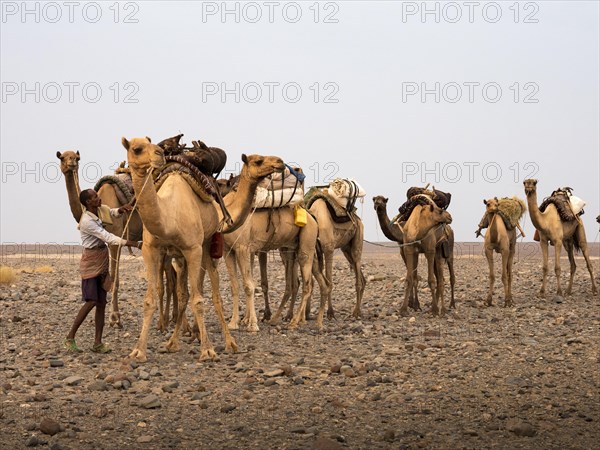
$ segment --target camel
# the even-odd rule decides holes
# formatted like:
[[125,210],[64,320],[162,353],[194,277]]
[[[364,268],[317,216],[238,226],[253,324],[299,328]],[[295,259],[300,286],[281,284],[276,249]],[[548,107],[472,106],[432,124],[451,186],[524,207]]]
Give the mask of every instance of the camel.
[[544,212],[539,211],[537,200],[537,179],[527,179],[523,181],[530,217],[534,226],[539,233],[542,253],[542,270],[543,274],[542,285],[538,295],[545,299],[548,268],[548,243],[554,246],[555,258],[555,273],[557,281],[557,295],[562,296],[560,260],[562,245],[566,249],[570,264],[570,277],[566,295],[571,295],[573,282],[576,266],[573,251],[574,247],[582,252],[591,278],[593,294],[597,294],[597,290],[590,261],[585,231],[583,223],[579,217],[571,221],[562,221],[554,204],[549,204]]
[[[300,228],[294,224],[294,211],[292,207],[283,207],[270,210],[257,210],[238,231],[225,235],[225,258],[232,288],[233,308],[232,317],[229,323],[229,328],[234,330],[239,328],[239,287],[237,279],[237,267],[239,267],[242,276],[246,300],[246,310],[244,321],[248,331],[254,332],[259,331],[254,303],[255,283],[252,272],[252,262],[254,254],[266,252],[270,250],[281,249],[283,261],[287,263],[286,258],[297,258],[302,277],[302,305],[290,322],[290,328],[296,328],[306,318],[306,310],[312,291],[312,279],[313,263],[319,229],[316,220],[308,214],[306,226]],[[266,258],[261,261],[262,285],[266,287]],[[265,316],[269,317],[268,293],[265,297]],[[278,321],[284,301],[271,321]],[[287,268],[286,273],[286,278],[291,269]],[[226,200],[232,193],[225,196]]]
[[[309,211],[317,220],[319,232],[319,242],[324,261],[325,274],[324,279],[317,274],[316,278],[320,286],[321,300],[317,321],[319,328],[323,327],[324,306],[326,301],[328,306],[327,315],[329,319],[334,317],[331,295],[333,287],[333,257],[335,249],[341,249],[354,274],[355,278],[356,302],[351,316],[358,319],[361,315],[361,304],[366,282],[361,266],[364,231],[364,226],[361,219],[355,213],[349,213],[351,220],[344,223],[335,223],[324,199],[319,197],[310,206]],[[315,267],[313,271],[318,274],[319,270]]]
[[[486,214],[490,217],[489,224],[484,237],[484,249],[489,267],[489,289],[487,299],[487,305],[491,307],[492,303],[495,277],[494,274],[494,264],[493,255],[494,251],[501,254],[502,260],[502,281],[504,288],[505,300],[504,307],[508,307],[513,306],[512,287],[512,276],[513,262],[516,245],[516,228],[507,229],[504,221],[499,212],[499,199],[497,197],[483,201],[486,206]],[[524,214],[525,206],[523,202],[519,200],[521,207],[521,216]]]
[[[455,276],[453,263],[454,243],[454,234],[452,228],[448,225],[438,225],[431,229],[419,243],[414,244],[421,254],[430,255],[435,247],[434,268],[434,272],[436,279],[441,275],[438,268],[443,264],[445,260],[449,270],[451,293],[451,299],[449,307],[454,309],[455,305],[454,286],[455,288]],[[389,240],[397,242],[400,246],[400,254],[406,266],[406,255],[404,251],[404,232],[402,228],[405,223],[394,225],[387,215],[387,205],[388,199],[382,196],[377,196],[373,198],[374,205],[380,226],[384,234]],[[413,290],[410,294],[409,299],[409,306],[414,309],[420,309],[419,305],[417,283],[414,283]],[[447,254],[445,254],[443,247],[441,243],[445,238],[447,241]]]
[[[419,249],[417,244],[422,244],[428,264],[428,282],[432,295],[432,315],[444,315],[446,311],[444,301],[444,283],[443,266],[441,262],[435,267],[437,241],[425,248],[423,240],[432,229],[441,224],[449,224],[453,221],[451,215],[437,206],[430,197],[423,195],[423,199],[429,203],[425,205],[416,205],[403,227],[405,262],[407,269],[405,293],[404,301],[401,307],[400,314],[404,316],[408,315],[408,302],[417,280],[417,272]],[[438,298],[442,307],[438,309]],[[437,277],[437,289],[435,281]]]
[[81,191],[80,188],[78,174],[80,155],[79,151],[75,152],[71,151],[67,151],[63,152],[57,151],[56,156],[61,161],[60,168],[65,178],[69,204],[71,212],[76,222],[79,223],[79,222],[83,213],[83,207],[80,202],[79,197]]
[[[66,151],[62,153],[57,152],[57,156],[61,161],[61,170],[65,177],[70,208],[75,219],[78,223],[84,210],[79,202],[79,195],[80,191],[78,175],[78,164],[80,157],[79,152]],[[104,227],[111,233],[128,240],[137,241],[141,240],[142,234],[142,226],[141,219],[138,213],[135,211],[131,213],[126,213],[118,218],[113,218],[113,224],[108,224]],[[122,328],[118,303],[119,283],[119,274],[116,267],[122,250],[117,246],[109,246],[110,258],[110,273],[113,279],[112,296],[111,304],[112,310],[109,319],[110,326],[115,326]],[[102,204],[112,208],[118,208],[123,206],[115,191],[115,187],[110,183],[104,183],[98,190],[97,194],[102,199]],[[126,236],[123,236],[125,225],[129,219],[129,223]]]
[[[174,173],[165,180],[158,193],[152,182],[148,182],[153,169],[161,167],[165,163],[164,151],[147,138],[122,139],[132,175],[139,213],[143,221],[143,241],[142,254],[147,274],[148,286],[144,300],[144,312],[142,328],[139,339],[130,356],[141,361],[147,361],[147,342],[150,323],[157,306],[157,288],[164,248],[185,258],[186,276],[178,277],[178,290],[189,281],[191,305],[200,334],[200,360],[215,359],[217,355],[209,339],[205,325],[202,289],[200,285],[202,267],[208,272],[212,286],[212,299],[224,334],[226,351],[237,351],[237,345],[226,325],[219,290],[219,275],[209,253],[211,237],[218,231],[223,218],[220,207],[215,201],[206,202],[198,197],[182,175]],[[243,166],[238,191],[226,199],[225,203],[235,223],[224,232],[236,231],[248,216],[257,184],[263,178],[274,172],[284,170],[283,160],[275,156],[242,155]],[[180,299],[178,319],[171,338],[167,344],[167,351],[179,351],[179,332],[187,304],[187,295]]]

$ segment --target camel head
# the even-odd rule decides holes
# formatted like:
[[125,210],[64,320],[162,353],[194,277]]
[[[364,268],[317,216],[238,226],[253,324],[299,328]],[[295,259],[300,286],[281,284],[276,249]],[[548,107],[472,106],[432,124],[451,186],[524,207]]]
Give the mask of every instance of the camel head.
[[59,160],[60,158],[61,164],[60,163],[62,173],[65,174],[68,172],[77,172],[79,167],[79,163],[80,157],[79,151],[75,152],[71,151],[66,151],[62,153],[57,151],[56,155]]
[[527,179],[523,181],[523,182],[525,190],[525,195],[529,196],[536,193],[536,191],[537,179]]
[[373,196],[374,207],[376,211],[385,208],[387,208],[387,203],[389,199],[385,197],[381,196],[375,196],[374,198]]
[[498,210],[499,205],[499,201],[497,197],[492,198],[494,199],[483,200],[483,202],[486,206],[486,212],[489,213],[493,214],[497,212]]
[[424,208],[428,208],[431,215],[434,221],[439,224],[448,224],[452,223],[452,217],[449,212],[440,208],[433,202],[428,206],[424,206]]
[[151,168],[161,168],[165,163],[164,152],[162,148],[156,145],[152,144],[150,138],[146,137],[142,138],[133,138],[129,142],[124,136],[122,139],[122,144],[127,151],[128,165],[139,175],[144,175]]
[[235,190],[240,177],[238,176],[234,176],[232,173],[229,178],[216,179],[217,183],[220,192],[223,197],[233,190]]
[[242,174],[253,180],[259,181],[263,178],[275,172],[280,172],[285,169],[285,165],[282,159],[275,156],[248,155],[242,154],[242,160],[244,163],[242,170]]

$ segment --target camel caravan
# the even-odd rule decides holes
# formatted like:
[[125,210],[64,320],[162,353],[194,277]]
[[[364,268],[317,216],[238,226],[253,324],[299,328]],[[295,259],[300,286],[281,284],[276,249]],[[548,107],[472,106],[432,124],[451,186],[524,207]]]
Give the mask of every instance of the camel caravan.
[[[314,279],[319,287],[320,301],[315,323],[321,329],[324,325],[325,307],[328,320],[335,317],[332,300],[334,251],[340,249],[354,273],[356,301],[350,317],[359,318],[366,282],[361,266],[364,237],[364,227],[355,203],[367,195],[356,180],[339,178],[324,186],[304,187],[305,177],[301,168],[289,166],[278,156],[242,155],[242,172],[227,179],[219,177],[227,162],[226,151],[192,140],[192,148],[181,144],[182,133],[155,144],[147,137],[121,140],[127,152],[127,168],[123,162],[115,173],[101,178],[93,187],[103,202],[98,215],[107,231],[130,241],[143,241],[142,253],[147,279],[147,289],[143,304],[143,322],[139,338],[130,356],[141,361],[146,361],[148,335],[155,311],[159,308],[158,329],[165,332],[172,321],[174,328],[165,349],[172,352],[180,350],[180,335],[184,332],[193,332],[201,343],[201,359],[217,358],[204,322],[204,275],[209,275],[212,299],[225,341],[225,351],[237,351],[237,345],[230,330],[260,331],[255,302],[254,258],[258,256],[261,288],[264,299],[262,322],[275,325],[286,319],[289,328],[296,328],[309,318]],[[557,295],[562,295],[560,276],[560,254],[564,245],[570,262],[570,278],[566,294],[571,294],[575,268],[574,251],[582,251],[592,282],[592,293],[597,294],[583,223],[580,218],[585,202],[574,196],[570,188],[557,189],[538,207],[536,190],[537,180],[524,180],[526,202],[517,197],[484,199],[485,210],[476,232],[478,238],[484,228],[484,251],[489,267],[489,288],[486,304],[491,307],[495,282],[493,252],[501,254],[505,307],[513,306],[512,270],[518,232],[524,237],[520,222],[528,209],[542,251],[543,275],[540,296],[545,297],[548,267],[548,244],[554,246]],[[455,308],[454,237],[450,212],[451,194],[428,186],[408,188],[406,200],[392,219],[388,217],[386,196],[374,196],[373,202],[380,228],[387,239],[397,243],[406,271],[403,300],[398,312],[406,317],[409,308],[420,310],[417,269],[420,254],[424,254],[427,265],[427,284],[431,293],[431,314],[446,315],[444,266],[448,268],[450,284],[449,308]],[[83,213],[78,173],[80,152],[56,152],[66,183],[69,204],[74,220],[79,223]],[[270,311],[266,255],[275,250],[279,251],[285,274],[285,293],[275,312]],[[120,245],[109,247],[112,302],[110,326],[122,327],[118,302]],[[232,292],[232,307],[228,323],[220,294],[217,266],[220,259],[224,259]],[[120,217],[111,217],[107,210],[126,205],[134,207]],[[239,270],[246,301],[241,319]],[[194,318],[191,328],[187,321],[186,310],[189,302]],[[300,290],[300,304],[295,309],[295,300]]]

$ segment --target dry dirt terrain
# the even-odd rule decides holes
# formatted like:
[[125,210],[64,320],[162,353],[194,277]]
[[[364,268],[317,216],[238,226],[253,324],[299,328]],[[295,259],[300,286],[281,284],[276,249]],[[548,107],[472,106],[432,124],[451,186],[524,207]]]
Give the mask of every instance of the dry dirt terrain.
[[[259,333],[234,332],[241,352],[224,355],[222,335],[211,303],[207,302],[207,327],[221,359],[213,362],[198,362],[199,344],[183,342],[180,353],[164,353],[160,346],[169,338],[155,330],[156,316],[149,339],[148,361],[140,364],[127,358],[140,332],[142,298],[146,288],[141,257],[125,257],[121,265],[121,307],[124,329],[105,329],[105,341],[114,349],[110,355],[98,355],[88,350],[93,340],[92,315],[82,326],[76,340],[84,352],[73,356],[61,346],[80,304],[79,256],[39,256],[24,254],[3,258],[3,264],[22,270],[13,285],[0,287],[0,448],[113,449],[271,448],[276,449],[478,448],[597,448],[600,440],[599,297],[591,295],[591,284],[583,260],[579,258],[572,297],[556,298],[553,270],[549,278],[550,295],[545,300],[535,297],[541,282],[540,257],[523,251],[516,259],[514,274],[515,308],[504,309],[498,263],[494,307],[484,307],[487,285],[487,263],[478,252],[455,259],[457,309],[443,318],[434,318],[426,311],[430,303],[429,291],[421,282],[420,297],[423,310],[399,317],[404,273],[397,250],[371,247],[362,260],[367,282],[361,321],[348,318],[354,301],[353,275],[340,255],[334,261],[334,307],[338,316],[318,332],[313,321],[295,331],[263,324]],[[275,257],[270,257],[271,298],[278,300],[283,292],[283,271]],[[226,273],[221,263],[221,290],[228,313],[231,302]],[[600,273],[597,245],[593,251],[596,280]],[[565,288],[569,262],[563,260]],[[41,266],[51,266],[52,272],[34,271]],[[319,297],[317,288],[313,296],[313,313]],[[260,294],[256,305],[263,308]],[[419,272],[425,276],[423,260]]]

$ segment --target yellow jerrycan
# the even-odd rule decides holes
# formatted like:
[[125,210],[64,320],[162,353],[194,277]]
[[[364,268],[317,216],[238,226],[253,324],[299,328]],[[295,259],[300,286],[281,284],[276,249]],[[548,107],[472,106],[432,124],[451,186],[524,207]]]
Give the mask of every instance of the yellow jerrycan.
[[301,205],[297,204],[294,208],[294,222],[296,226],[300,227],[304,227],[307,223],[307,211]]

